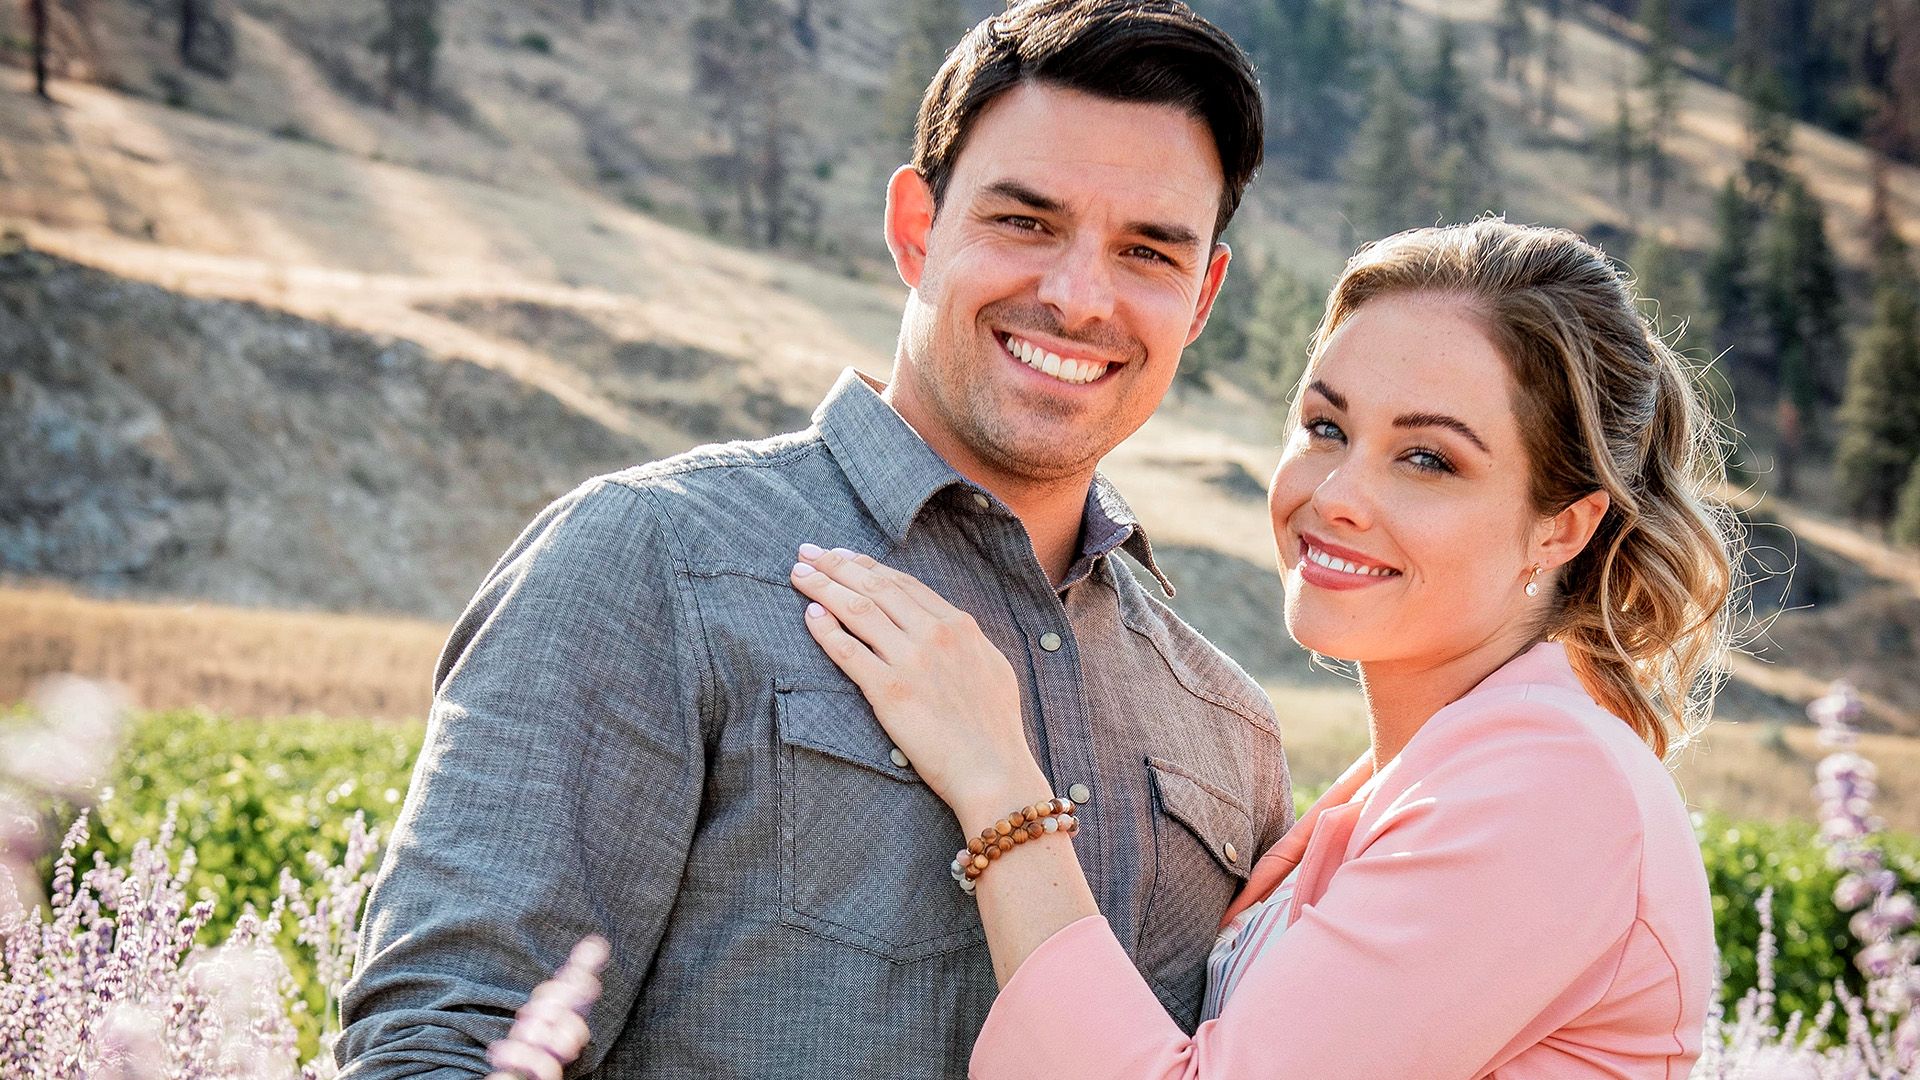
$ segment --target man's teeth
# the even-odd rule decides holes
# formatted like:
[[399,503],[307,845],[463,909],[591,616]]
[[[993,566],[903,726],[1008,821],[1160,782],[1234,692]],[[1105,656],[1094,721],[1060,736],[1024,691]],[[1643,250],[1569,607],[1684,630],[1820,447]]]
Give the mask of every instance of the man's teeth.
[[1011,354],[1033,368],[1062,381],[1077,384],[1091,382],[1105,373],[1109,365],[1105,364],[1060,357],[1031,343],[1010,335],[1006,340],[1007,348]]
[[1309,546],[1306,550],[1307,558],[1324,567],[1346,573],[1367,576],[1386,576],[1396,573],[1393,569],[1382,567],[1364,568],[1358,565],[1332,556]]

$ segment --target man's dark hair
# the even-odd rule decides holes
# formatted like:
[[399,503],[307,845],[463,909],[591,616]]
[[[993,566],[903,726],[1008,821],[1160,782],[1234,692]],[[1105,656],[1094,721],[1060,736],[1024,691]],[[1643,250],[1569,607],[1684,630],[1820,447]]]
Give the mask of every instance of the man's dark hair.
[[955,163],[980,112],[999,95],[1029,80],[1119,101],[1171,105],[1184,109],[1209,126],[1225,178],[1214,231],[1216,239],[1235,213],[1247,184],[1261,163],[1264,147],[1262,104],[1256,74],[1249,58],[1229,36],[1176,0],[1026,0],[974,26],[948,55],[923,98],[918,112],[913,164],[932,190],[936,208],[943,200]]

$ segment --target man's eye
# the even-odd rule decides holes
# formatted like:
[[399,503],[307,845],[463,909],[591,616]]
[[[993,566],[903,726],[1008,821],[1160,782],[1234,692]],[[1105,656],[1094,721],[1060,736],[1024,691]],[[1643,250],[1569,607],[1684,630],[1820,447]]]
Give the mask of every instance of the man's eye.
[[1152,261],[1171,264],[1172,260],[1162,253],[1152,248],[1144,246],[1136,246],[1130,250],[1133,255]]
[[1036,219],[1022,215],[1006,215],[998,219],[1001,223],[1023,231],[1038,231],[1042,229],[1041,223]]

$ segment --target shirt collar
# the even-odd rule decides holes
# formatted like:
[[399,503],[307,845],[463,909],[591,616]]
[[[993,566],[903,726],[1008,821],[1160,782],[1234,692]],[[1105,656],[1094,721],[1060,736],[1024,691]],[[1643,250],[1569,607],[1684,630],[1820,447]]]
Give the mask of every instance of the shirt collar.
[[[847,367],[815,412],[812,419],[867,511],[897,546],[930,499],[955,484],[981,494],[988,494],[946,463],[879,394],[884,385]],[[1145,567],[1170,598],[1175,589],[1153,558],[1151,546],[1132,510],[1107,478],[1096,473],[1090,489],[1083,518],[1081,556],[1067,577],[1069,583],[1086,574],[1081,565],[1120,547]]]

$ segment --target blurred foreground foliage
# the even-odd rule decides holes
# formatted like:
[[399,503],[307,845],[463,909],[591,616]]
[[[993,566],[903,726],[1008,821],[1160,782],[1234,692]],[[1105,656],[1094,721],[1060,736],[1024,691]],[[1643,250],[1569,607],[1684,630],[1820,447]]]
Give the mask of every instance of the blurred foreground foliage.
[[[424,732],[423,724],[313,718],[250,720],[185,711],[143,714],[131,724],[111,782],[95,809],[96,824],[80,865],[89,865],[94,849],[117,863],[127,858],[138,839],[157,835],[170,803],[177,807],[179,841],[198,853],[190,889],[217,902],[216,911],[200,940],[222,941],[246,903],[264,912],[279,894],[278,875],[283,865],[311,884],[308,851],[334,862],[344,853],[348,819],[359,810],[384,839],[396,820]],[[1771,885],[1779,953],[1775,976],[1782,1015],[1798,1008],[1810,1019],[1832,995],[1832,982],[1841,977],[1857,992],[1862,983],[1850,960],[1860,947],[1832,896],[1840,874],[1829,865],[1812,820],[1776,823],[1733,820],[1710,812],[1696,818],[1710,884],[1724,980],[1721,999],[1729,1005],[1754,984],[1759,926],[1756,906],[1762,891]],[[305,957],[287,933],[283,949],[300,984],[309,989],[308,1015],[299,1016],[304,1053],[310,1053],[325,1003]],[[1920,886],[1920,837],[1884,833],[1873,842],[1883,845],[1906,893]],[[1316,791],[1296,792],[1303,811]]]
[[[282,866],[311,886],[318,880],[306,857],[312,851],[332,866],[344,856],[349,821],[358,810],[385,841],[398,814],[424,731],[423,724],[302,717],[267,720],[225,718],[194,710],[139,714],[131,718],[110,778],[95,807],[89,842],[78,850],[79,866],[91,866],[96,850],[114,865],[125,865],[137,841],[158,836],[170,804],[177,809],[177,838],[169,856],[177,867],[182,848],[192,847],[198,860],[187,887],[194,898],[215,900],[215,911],[196,939],[209,946],[225,940],[246,904],[265,914],[279,894]],[[280,949],[307,998],[307,1013],[296,1016],[303,1060],[315,1053],[322,1011],[328,1006],[306,951],[294,946],[294,926],[284,928]],[[43,866],[42,882],[51,880],[52,855]],[[75,814],[66,808],[58,825],[62,830]]]

